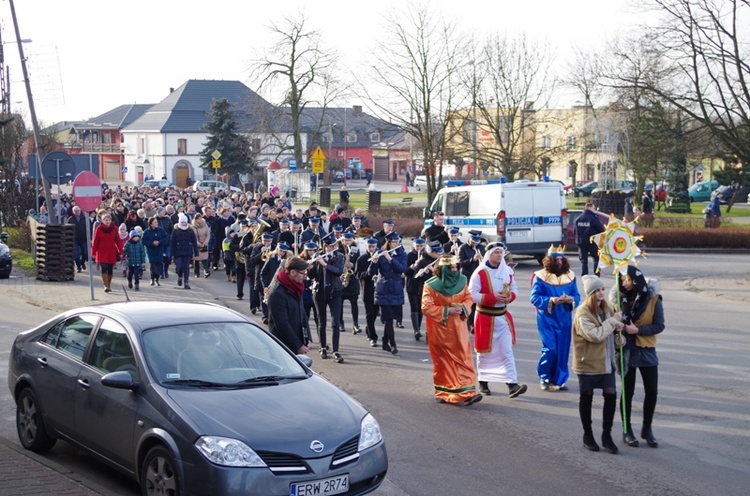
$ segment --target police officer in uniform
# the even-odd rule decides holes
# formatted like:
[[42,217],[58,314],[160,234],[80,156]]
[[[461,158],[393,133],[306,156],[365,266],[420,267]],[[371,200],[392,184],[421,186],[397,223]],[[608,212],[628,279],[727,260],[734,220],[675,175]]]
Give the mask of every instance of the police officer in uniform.
[[597,267],[599,262],[598,249],[597,245],[591,242],[591,236],[604,232],[605,228],[601,221],[595,213],[596,207],[592,201],[587,201],[584,212],[579,216],[575,222],[576,242],[578,246],[579,256],[582,267],[581,272],[582,276],[588,274],[588,258],[591,257],[593,261],[593,272],[598,275]]
[[371,347],[377,347],[378,337],[375,328],[375,323],[377,315],[377,308],[375,304],[375,284],[374,275],[369,273],[370,261],[377,250],[378,240],[374,238],[369,238],[366,242],[366,251],[358,257],[355,267],[355,277],[360,281],[362,298],[365,309],[366,323],[366,327],[365,331]]

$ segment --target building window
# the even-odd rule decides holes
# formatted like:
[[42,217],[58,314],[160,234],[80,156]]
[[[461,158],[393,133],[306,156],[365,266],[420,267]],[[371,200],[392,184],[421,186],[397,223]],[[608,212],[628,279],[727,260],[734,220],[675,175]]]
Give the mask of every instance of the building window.
[[357,142],[357,133],[356,131],[352,131],[352,132],[347,133],[346,138],[346,142],[348,143],[352,143]]
[[544,149],[550,149],[552,146],[552,141],[550,136],[542,136],[541,143],[541,147]]
[[145,152],[145,138],[141,137],[138,141],[138,146],[137,155],[139,156],[143,156]]
[[574,151],[576,148],[576,138],[573,136],[568,136],[566,141],[567,145],[567,150],[570,151]]
[[177,142],[177,146],[178,152],[177,150],[178,155],[187,155],[187,139],[178,139]]
[[370,133],[370,141],[374,143],[376,143],[380,141],[380,134],[376,132],[374,133]]
[[252,149],[252,153],[256,154],[260,153],[261,149],[261,140],[258,138],[253,138],[251,143]]

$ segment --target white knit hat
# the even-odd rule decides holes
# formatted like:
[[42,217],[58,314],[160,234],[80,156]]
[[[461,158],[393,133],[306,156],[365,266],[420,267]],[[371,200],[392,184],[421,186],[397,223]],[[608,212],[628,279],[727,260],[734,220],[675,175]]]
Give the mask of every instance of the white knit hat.
[[594,275],[583,275],[583,283],[584,293],[588,296],[595,292],[597,290],[605,287],[604,283],[602,282],[600,278]]
[[178,216],[178,227],[183,230],[187,230],[189,226],[189,223],[188,218],[184,213],[180,213]]

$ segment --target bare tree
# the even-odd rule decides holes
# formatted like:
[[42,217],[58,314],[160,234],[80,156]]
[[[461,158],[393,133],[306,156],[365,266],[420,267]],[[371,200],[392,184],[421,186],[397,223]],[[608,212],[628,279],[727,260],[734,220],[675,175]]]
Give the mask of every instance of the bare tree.
[[723,146],[727,153],[735,156],[744,164],[750,164],[750,66],[749,35],[747,27],[750,22],[750,0],[651,0],[664,15],[662,24],[653,29],[655,44],[669,68],[672,85],[668,86],[657,85],[648,79],[638,81],[636,87],[657,96],[680,110],[690,119],[708,129]]
[[[261,91],[265,90],[271,93],[279,93],[279,88],[283,88],[283,94],[280,98],[280,107],[277,112],[269,112],[261,117],[255,129],[276,136],[268,143],[280,153],[292,149],[294,157],[300,165],[304,163],[303,150],[303,115],[308,105],[326,108],[332,100],[340,94],[341,88],[333,74],[337,58],[334,51],[323,46],[321,35],[318,31],[307,29],[305,15],[300,13],[297,17],[285,17],[281,23],[272,25],[269,30],[276,43],[265,53],[253,63],[252,75]],[[324,111],[317,124],[312,131],[313,137],[319,133],[323,122]],[[291,127],[292,143],[288,141],[286,133],[279,133],[280,128],[287,132]]]
[[551,88],[554,83],[554,77],[551,68],[551,54],[546,46],[534,42],[523,36],[512,38],[506,36],[494,35],[484,41],[477,51],[479,56],[473,62],[469,76],[463,79],[470,93],[477,126],[491,135],[494,141],[486,146],[475,139],[474,145],[480,158],[486,162],[486,167],[494,168],[512,181],[517,174],[524,173],[539,175],[551,162],[549,150],[536,145],[536,129],[541,124],[534,108],[547,106]]
[[367,84],[360,82],[361,91],[368,96],[368,106],[377,114],[415,139],[418,144],[427,181],[428,201],[432,200],[442,184],[442,168],[437,164],[444,164],[448,154],[446,147],[451,119],[451,111],[461,100],[458,73],[465,51],[465,44],[454,27],[426,7],[410,5],[403,11],[391,14],[386,20],[385,33],[375,50],[375,61],[366,77]]

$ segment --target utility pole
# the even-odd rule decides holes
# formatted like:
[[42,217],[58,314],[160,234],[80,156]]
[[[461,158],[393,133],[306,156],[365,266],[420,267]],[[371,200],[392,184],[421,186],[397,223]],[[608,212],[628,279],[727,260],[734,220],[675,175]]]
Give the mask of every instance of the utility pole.
[[[50,187],[42,173],[42,162],[43,150],[41,150],[41,137],[34,104],[23,47],[23,41],[21,37],[13,0],[9,0],[12,17],[19,53],[27,95],[35,143],[37,159],[37,179],[41,180],[48,211],[52,206],[50,191]],[[36,210],[37,214],[39,210],[38,197],[38,185],[35,192],[35,196],[37,199]],[[50,223],[52,223],[54,217],[50,215]]]

